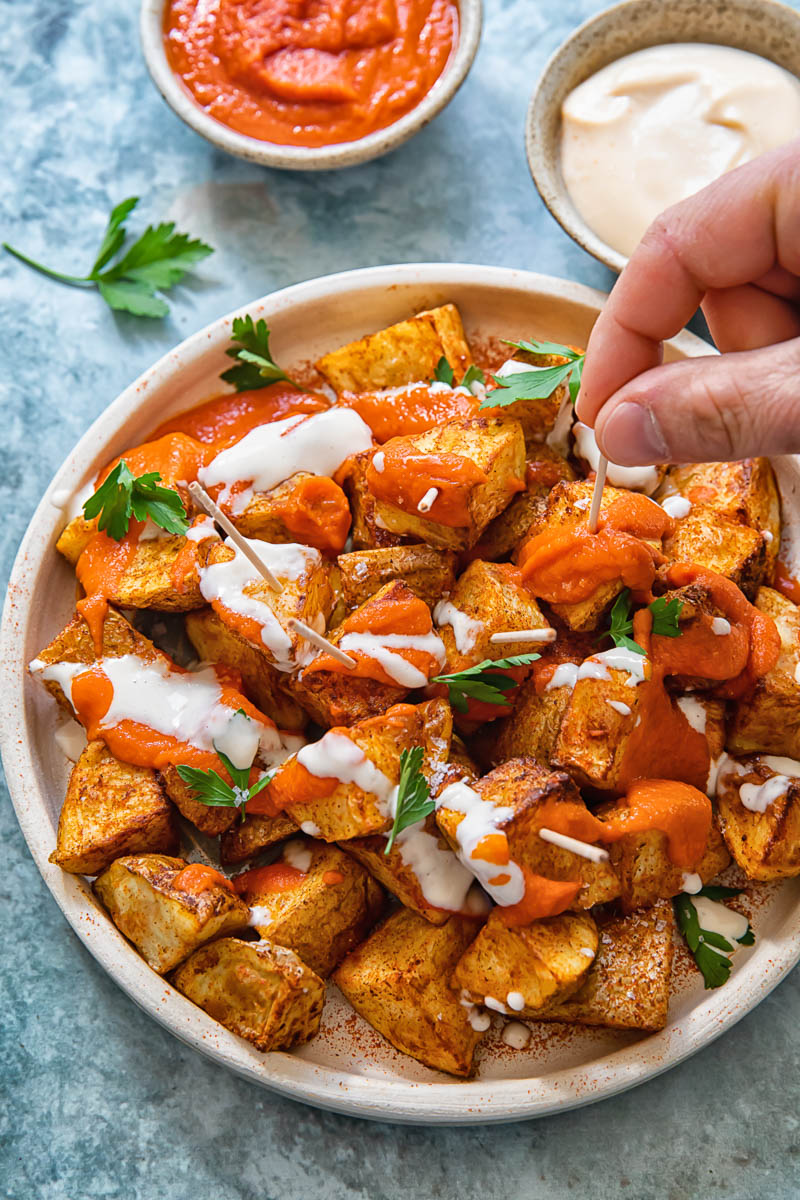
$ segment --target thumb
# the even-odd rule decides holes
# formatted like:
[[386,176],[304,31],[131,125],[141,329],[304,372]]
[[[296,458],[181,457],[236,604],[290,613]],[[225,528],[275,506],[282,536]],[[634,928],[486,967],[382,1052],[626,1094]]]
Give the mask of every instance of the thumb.
[[623,466],[671,462],[731,460],[753,455],[800,452],[800,338],[757,350],[689,359],[656,367],[627,382],[604,404],[596,419],[595,432],[599,448],[613,462]]

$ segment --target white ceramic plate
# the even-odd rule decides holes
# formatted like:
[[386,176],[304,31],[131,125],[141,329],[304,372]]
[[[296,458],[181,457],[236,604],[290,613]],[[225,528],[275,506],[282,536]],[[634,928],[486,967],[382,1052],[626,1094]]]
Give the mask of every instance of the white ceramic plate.
[[[57,706],[26,674],[25,666],[70,618],[74,596],[74,573],[53,548],[65,517],[52,498],[59,492],[76,490],[113,456],[136,443],[166,417],[216,393],[232,318],[228,315],[187,340],[132,384],[92,425],[53,480],[33,518],[13,569],[4,613],[0,675],[4,764],[20,824],[40,872],[72,927],[98,961],[135,1002],[187,1044],[252,1081],[317,1106],[381,1120],[461,1124],[512,1120],[575,1107],[620,1092],[680,1062],[730,1027],[769,992],[800,957],[800,879],[768,889],[753,918],[758,936],[754,948],[737,952],[730,982],[719,991],[704,993],[698,973],[680,970],[668,1028],[649,1036],[538,1025],[528,1050],[512,1051],[493,1030],[478,1052],[478,1076],[470,1081],[450,1080],[397,1053],[334,993],[327,1003],[320,1036],[297,1052],[262,1054],[212,1020],[147,967],[95,902],[87,882],[48,864],[69,768],[53,741]],[[278,360],[290,366],[431,305],[453,300],[460,308],[468,335],[534,336],[576,344],[584,343],[605,297],[580,285],[529,273],[479,266],[424,264],[358,270],[300,284],[253,303],[245,310],[268,319]],[[797,512],[800,474],[796,460],[782,460],[778,467],[787,516]],[[667,348],[669,358],[709,353],[708,345],[684,332]]]

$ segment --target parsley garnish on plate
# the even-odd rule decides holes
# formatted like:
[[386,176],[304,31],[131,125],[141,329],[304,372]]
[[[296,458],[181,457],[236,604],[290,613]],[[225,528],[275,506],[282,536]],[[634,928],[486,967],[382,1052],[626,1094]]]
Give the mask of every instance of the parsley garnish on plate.
[[237,391],[254,390],[266,387],[282,380],[301,391],[299,387],[272,358],[269,344],[270,330],[263,318],[255,322],[249,313],[233,320],[231,337],[232,345],[225,353],[237,361],[237,365],[222,373],[221,378],[234,386]]
[[5,243],[3,247],[16,258],[44,275],[71,286],[96,287],[110,308],[140,316],[158,318],[165,316],[169,310],[167,302],[156,293],[172,288],[198,262],[212,253],[212,248],[200,240],[183,233],[176,233],[173,221],[149,227],[115,262],[111,261],[123,248],[126,236],[125,222],[139,202],[139,197],[129,197],[112,210],[96,260],[86,277],[64,274],[37,262]]
[[430,683],[445,683],[448,688],[448,698],[453,708],[458,712],[463,713],[467,712],[469,699],[502,706],[507,703],[504,693],[517,686],[517,680],[500,672],[505,669],[518,666],[527,665],[540,658],[539,653],[527,653],[517,656],[496,660],[485,660],[460,672],[432,677]]
[[384,853],[389,853],[398,834],[408,827],[425,819],[435,808],[435,803],[430,797],[430,788],[421,770],[424,753],[423,747],[416,746],[411,749],[402,751],[400,759],[400,773],[394,823],[385,848]]
[[250,768],[237,768],[215,743],[213,748],[233,781],[233,786],[225,781],[215,769],[206,770],[185,765],[177,765],[177,771],[182,781],[193,790],[195,800],[209,807],[234,807],[240,811],[242,821],[246,820],[246,803],[271,782],[273,774],[265,775],[250,786],[249,782]]
[[119,541],[127,534],[131,516],[140,521],[150,519],[171,534],[185,535],[190,526],[182,500],[176,491],[157,485],[162,476],[157,472],[151,472],[135,477],[122,459],[102,484],[84,504],[83,511],[87,520],[98,516],[98,529],[106,532],[112,539]]
[[562,384],[566,382],[572,404],[576,402],[580,386],[585,354],[560,344],[541,341],[507,341],[509,345],[528,353],[540,355],[557,355],[566,359],[566,363],[545,367],[532,367],[529,371],[519,372],[506,376],[492,375],[497,387],[488,395],[480,408],[510,405],[519,400],[548,398]]
[[[633,628],[633,620],[631,614],[630,589],[625,589],[619,596],[611,610],[609,630],[603,633],[598,641],[609,636],[616,647],[627,649],[638,654],[645,655],[645,650],[632,638]],[[678,620],[684,603],[676,597],[669,600],[664,597],[659,597],[648,606],[653,616],[652,633],[659,636],[676,637],[680,635]]]
[[456,385],[454,372],[446,357],[441,356],[437,364],[431,382],[442,382],[451,387],[459,386],[469,388],[473,382],[485,383],[485,376],[482,370],[474,364],[470,365],[465,372],[460,384]]
[[[683,893],[673,899],[679,927],[703,976],[706,989],[718,988],[727,981],[731,970],[730,954],[740,945],[746,946],[754,944],[755,936],[749,923],[745,934],[733,943],[717,933],[703,929],[700,925],[696,907],[693,902],[694,895]],[[709,885],[704,887],[696,894],[718,902],[739,895],[740,889]]]

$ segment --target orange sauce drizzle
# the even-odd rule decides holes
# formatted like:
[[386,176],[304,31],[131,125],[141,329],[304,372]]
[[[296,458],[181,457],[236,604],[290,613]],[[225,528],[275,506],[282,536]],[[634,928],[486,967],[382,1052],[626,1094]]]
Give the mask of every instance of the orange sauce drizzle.
[[[374,456],[367,469],[366,480],[368,488],[376,498],[408,512],[450,527],[462,527],[470,525],[469,499],[474,489],[487,481],[487,476],[470,458],[453,453],[420,453],[407,438],[397,436],[383,446],[384,468],[380,473],[374,466]],[[428,511],[420,514],[418,510],[419,503],[431,488],[436,488],[438,493]]]
[[633,783],[617,810],[604,824],[603,841],[615,841],[629,833],[638,833],[656,829],[667,835],[669,860],[682,870],[691,870],[698,865],[704,854],[712,821],[712,806],[708,796],[699,789],[673,779],[647,778]]
[[555,881],[531,872],[526,867],[522,867],[525,883],[525,891],[522,899],[516,904],[497,908],[500,918],[505,925],[511,928],[528,925],[535,920],[560,914],[568,909],[582,887],[582,880],[568,881]]
[[237,442],[258,426],[299,414],[311,415],[329,408],[329,403],[323,396],[313,393],[300,392],[288,383],[278,382],[265,388],[222,395],[211,399],[164,422],[152,434],[153,441],[171,433],[183,433],[202,443],[213,445],[217,452]]
[[235,890],[231,881],[214,868],[198,863],[188,865],[179,871],[172,879],[171,886],[188,894],[197,895],[219,886],[231,891]]
[[775,563],[772,584],[773,588],[778,591],[796,604],[800,605],[800,581],[790,573],[787,564],[779,558]]
[[419,434],[446,422],[476,416],[481,402],[477,397],[456,390],[431,392],[427,386],[421,385],[397,391],[368,393],[342,392],[337,403],[356,411],[369,427],[378,443],[384,443],[397,436]]
[[339,870],[328,870],[323,873],[322,878],[323,883],[327,886],[334,886],[343,882],[345,877]]
[[334,557],[343,550],[351,526],[351,513],[348,501],[341,487],[331,478],[324,476],[310,476],[299,479],[280,499],[276,497],[274,501],[275,512],[296,540],[316,548],[324,554]]
[[[370,633],[379,638],[383,635],[400,634],[423,636],[431,633],[433,629],[431,614],[427,604],[409,590],[404,596],[395,598],[372,598],[359,610],[347,617],[338,628],[343,633]],[[348,649],[347,653],[355,659],[357,665],[352,668],[340,662],[323,650],[305,669],[305,673],[324,671],[360,678],[371,679],[395,688],[400,686],[367,651]],[[392,650],[428,677],[439,664],[428,651],[405,647]]]
[[234,878],[231,882],[234,890],[238,895],[248,898],[265,894],[288,891],[296,887],[308,878],[307,874],[287,863],[277,862],[272,864],[247,870]]

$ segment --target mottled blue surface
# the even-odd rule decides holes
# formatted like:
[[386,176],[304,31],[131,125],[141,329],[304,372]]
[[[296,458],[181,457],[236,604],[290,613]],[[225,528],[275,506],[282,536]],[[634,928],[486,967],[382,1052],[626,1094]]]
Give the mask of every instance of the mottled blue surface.
[[[70,271],[91,262],[107,209],[129,193],[143,196],[141,220],[175,216],[219,248],[194,285],[176,291],[172,317],[160,323],[113,316],[95,296],[58,287],[0,255],[0,402],[2,406],[0,551],[4,578],[38,497],[64,455],[98,412],[163,351],[219,315],[273,288],[337,269],[399,261],[452,260],[526,267],[607,287],[611,276],[570,242],[541,206],[525,166],[522,133],[527,97],[547,56],[576,24],[602,6],[586,0],[488,0],[483,42],[469,79],[447,111],[417,138],[386,159],[339,174],[284,174],[255,168],[215,152],[171,114],[149,83],[138,49],[136,0],[0,0],[0,147],[0,230],[3,238]],[[5,796],[0,807],[3,979],[0,988],[3,1090],[0,1196],[13,1200],[185,1200],[341,1200],[395,1200],[408,1196],[469,1200],[531,1200],[535,1197],[732,1198],[800,1195],[797,1099],[800,977],[795,973],[733,1032],[663,1078],[609,1102],[561,1117],[503,1127],[433,1130],[373,1125],[304,1108],[241,1082],[182,1046],[137,1009],[108,979],[74,937],[38,876]]]

